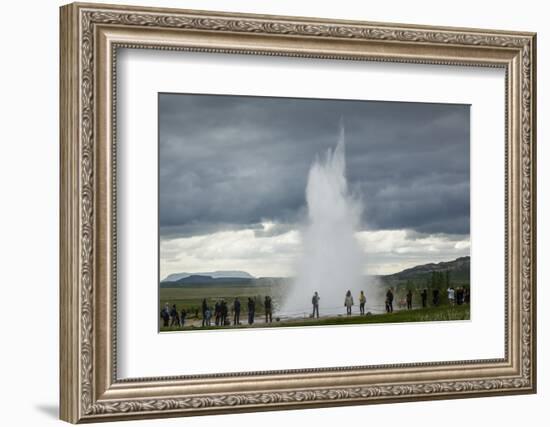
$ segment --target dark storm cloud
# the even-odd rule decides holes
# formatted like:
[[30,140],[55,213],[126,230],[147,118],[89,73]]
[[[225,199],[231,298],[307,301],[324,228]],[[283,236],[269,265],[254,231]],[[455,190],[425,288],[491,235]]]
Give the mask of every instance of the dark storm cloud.
[[[364,207],[363,226],[368,229],[408,229],[422,233],[469,234],[469,107],[463,105],[324,100],[172,94],[161,94],[159,98],[160,170],[160,223],[162,237],[202,234],[220,230],[250,228],[255,229],[258,236],[283,232],[302,218],[305,211],[305,189],[309,167],[316,157],[335,145],[338,137],[340,116],[344,118],[346,135],[347,176],[352,192],[362,199]],[[263,231],[261,221],[276,222],[274,229]]]

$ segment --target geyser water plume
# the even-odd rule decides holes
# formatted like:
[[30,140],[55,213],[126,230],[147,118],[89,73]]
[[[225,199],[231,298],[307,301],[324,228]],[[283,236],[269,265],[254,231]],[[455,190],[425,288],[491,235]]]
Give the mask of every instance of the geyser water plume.
[[308,222],[302,233],[303,255],[297,267],[297,276],[283,305],[282,313],[291,316],[300,316],[311,313],[311,301],[313,294],[317,291],[320,297],[320,315],[342,313],[346,290],[350,289],[357,305],[360,288],[364,288],[363,255],[354,234],[359,222],[361,207],[359,201],[350,195],[345,174],[345,134],[344,127],[341,123],[339,140],[335,148],[328,150],[324,158],[317,158],[310,168],[307,182],[306,197],[308,212]]

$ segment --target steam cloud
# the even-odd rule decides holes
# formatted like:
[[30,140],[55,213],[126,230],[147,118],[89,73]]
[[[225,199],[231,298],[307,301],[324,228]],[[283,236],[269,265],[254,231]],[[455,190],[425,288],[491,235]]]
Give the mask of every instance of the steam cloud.
[[345,294],[348,289],[352,291],[354,298],[358,298],[359,290],[363,288],[364,267],[364,256],[355,237],[355,232],[359,224],[362,207],[360,201],[349,193],[346,177],[345,146],[345,129],[341,122],[339,139],[335,149],[329,149],[323,159],[317,158],[310,168],[306,190],[306,198],[308,210],[308,223],[303,231],[303,255],[297,267],[297,276],[284,303],[281,312],[290,316],[298,316],[311,310],[311,299],[315,291],[319,292],[321,314],[342,312]]

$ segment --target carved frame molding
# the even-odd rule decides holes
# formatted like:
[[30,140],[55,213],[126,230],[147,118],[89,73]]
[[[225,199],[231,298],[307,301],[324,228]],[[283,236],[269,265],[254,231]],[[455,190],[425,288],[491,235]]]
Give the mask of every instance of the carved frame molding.
[[[504,393],[532,393],[536,390],[535,229],[535,34],[523,33],[312,19],[83,4],[72,4],[61,8],[61,300],[61,419],[74,422],[200,414],[474,396]],[[116,247],[116,187],[113,176],[116,170],[116,50],[122,47],[291,56],[339,59],[504,67],[507,73],[507,163],[506,262],[507,267],[506,356],[503,360],[457,362],[375,367],[351,367],[172,378],[116,380],[116,285]],[[301,380],[299,387],[282,387],[285,379]],[[191,37],[192,41],[178,42],[178,37]],[[250,385],[239,392],[239,381]],[[208,389],[192,389],[199,384],[207,384]],[[273,384],[262,383],[273,376]]]

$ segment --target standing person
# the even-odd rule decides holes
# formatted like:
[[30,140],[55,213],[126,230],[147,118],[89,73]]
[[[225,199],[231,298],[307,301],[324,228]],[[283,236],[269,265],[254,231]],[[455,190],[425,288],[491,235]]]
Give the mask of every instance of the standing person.
[[182,308],[180,316],[180,325],[182,328],[184,327],[187,314],[187,313],[185,309],[186,308]]
[[456,300],[458,305],[462,305],[464,302],[464,289],[463,287],[459,287],[457,290]]
[[408,310],[412,309],[412,298],[413,296],[412,291],[413,290],[409,289],[406,295],[407,307]]
[[393,311],[393,303],[394,295],[392,289],[393,288],[389,288],[386,295],[387,305],[387,311],[390,313],[394,312]]
[[220,322],[221,312],[221,306],[219,301],[216,301],[214,309],[215,323],[216,326],[219,326]]
[[359,298],[360,304],[360,314],[363,315],[365,314],[365,311],[366,297],[363,291],[361,291],[360,294]]
[[233,309],[234,315],[233,324],[236,325],[240,325],[240,315],[241,305],[240,301],[238,297],[236,297],[233,304]]
[[205,297],[202,301],[202,327],[206,326],[206,311],[208,308],[208,307],[206,299]]
[[318,319],[319,317],[319,303],[320,297],[317,291],[316,290],[312,298],[313,311],[312,316],[312,318],[314,318],[316,314]]
[[211,326],[211,319],[212,313],[210,307],[206,306],[204,314],[203,326]]
[[265,296],[264,303],[265,319],[265,323],[272,323],[272,301],[270,296]]
[[427,304],[427,301],[428,293],[426,288],[425,287],[421,293],[422,305],[423,308],[426,308]]
[[163,326],[165,327],[169,327],[170,315],[170,310],[169,305],[167,302],[164,307],[161,311],[160,315],[163,320]]
[[464,295],[464,300],[465,304],[469,304],[470,302],[470,290],[469,288],[465,288]]
[[171,321],[170,326],[170,327],[175,326],[179,326],[179,317],[176,306],[174,303],[170,312]]
[[447,289],[447,292],[449,305],[454,305],[455,303],[455,291],[453,287],[451,287]]
[[350,290],[348,290],[345,297],[345,302],[344,304],[346,308],[347,314],[349,317],[352,313],[352,308],[353,304],[354,304],[352,295]]
[[227,320],[228,309],[226,301],[223,298],[220,304],[220,325],[222,326],[226,326]]
[[432,301],[434,306],[438,306],[439,304],[440,299],[439,294],[439,289],[433,289],[432,294],[433,295],[433,299]]
[[254,323],[255,307],[255,300],[249,297],[248,300],[248,324],[251,325]]

